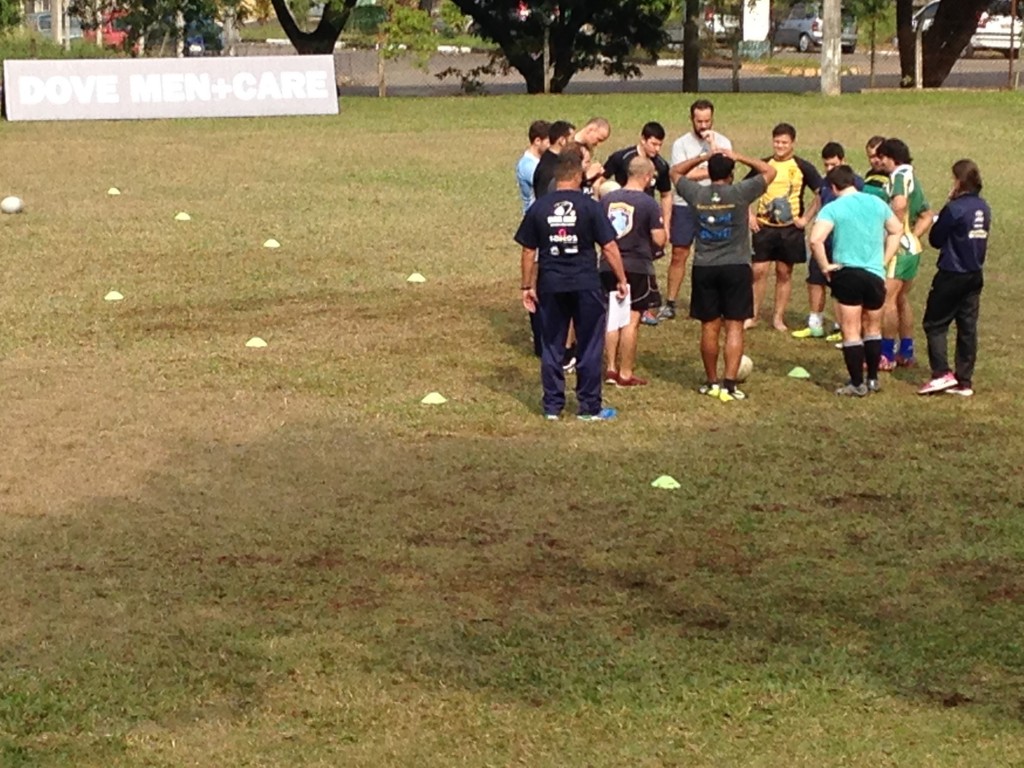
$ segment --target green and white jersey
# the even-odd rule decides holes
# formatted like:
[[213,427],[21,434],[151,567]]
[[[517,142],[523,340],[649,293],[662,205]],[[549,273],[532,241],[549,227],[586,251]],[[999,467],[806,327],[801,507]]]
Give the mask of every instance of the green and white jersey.
[[891,175],[890,188],[891,197],[905,196],[908,202],[907,211],[903,221],[904,233],[911,233],[914,225],[923,212],[931,208],[917,179],[912,166],[908,164],[903,164],[895,168]]

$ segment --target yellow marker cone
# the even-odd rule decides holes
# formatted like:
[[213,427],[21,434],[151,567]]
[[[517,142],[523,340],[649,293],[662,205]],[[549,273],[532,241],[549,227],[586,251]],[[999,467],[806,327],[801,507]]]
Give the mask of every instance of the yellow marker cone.
[[787,374],[789,377],[803,379],[808,379],[811,377],[808,371],[802,367],[796,366]]
[[268,248],[275,249],[280,247],[280,243],[275,239],[272,238],[267,240],[263,243],[263,247]]
[[657,478],[651,483],[652,487],[663,489],[673,490],[681,488],[681,484],[671,476],[667,475],[662,475]]
[[438,392],[431,392],[421,400],[421,404],[438,405],[446,403],[447,399]]
[[180,212],[175,215],[174,219],[177,221],[191,221],[191,217],[188,213],[184,212]]
[[268,346],[267,342],[258,336],[254,336],[246,342],[245,346],[249,348],[264,348]]
[[116,187],[112,187],[107,190],[107,194],[110,196],[116,196],[121,195],[121,191]]
[[120,301],[124,299],[124,297],[119,291],[113,290],[104,295],[104,300],[112,302],[116,301]]
[[426,279],[423,275],[417,272],[414,272],[407,278],[407,282],[412,283],[425,283]]

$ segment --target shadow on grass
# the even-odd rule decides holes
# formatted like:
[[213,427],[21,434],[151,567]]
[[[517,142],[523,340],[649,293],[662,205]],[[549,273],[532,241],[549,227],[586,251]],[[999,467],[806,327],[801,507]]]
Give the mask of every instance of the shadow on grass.
[[[625,452],[609,463],[602,438],[543,435],[526,440],[457,438],[402,442],[320,423],[290,426],[251,443],[187,445],[137,493],[92,502],[75,516],[35,522],[2,543],[9,573],[3,609],[23,616],[9,631],[0,693],[12,706],[0,709],[13,749],[35,748],[40,733],[127,732],[138,719],[171,725],[183,719],[241,720],[273,704],[267,698],[303,666],[320,684],[344,687],[363,673],[433,690],[439,684],[532,702],[653,707],[671,690],[699,695],[703,687],[740,686],[734,705],[782,681],[810,681],[841,691],[850,678],[933,707],[976,706],[996,717],[1020,718],[1019,671],[1024,663],[1018,628],[1024,623],[1024,585],[1016,555],[1021,507],[1011,475],[966,473],[958,495],[937,499],[927,490],[946,481],[948,459],[964,464],[964,455],[942,448],[911,487],[904,482],[908,459],[897,446],[887,461],[864,460],[864,470],[820,477],[779,471],[774,456],[789,455],[798,436],[768,426],[747,428],[744,444],[728,433],[696,438],[677,460],[696,468],[678,494],[652,492],[636,480],[650,473],[647,453]],[[858,424],[838,422],[834,440],[855,457],[877,444]],[[728,461],[708,461],[729,445]]]
[[509,307],[504,305],[494,304],[479,308],[487,321],[499,343],[511,348],[518,353],[533,356],[533,344],[529,317],[525,310],[520,307]]

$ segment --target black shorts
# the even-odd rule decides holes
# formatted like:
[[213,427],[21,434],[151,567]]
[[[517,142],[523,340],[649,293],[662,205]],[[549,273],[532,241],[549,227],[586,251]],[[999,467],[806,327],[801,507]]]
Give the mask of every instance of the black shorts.
[[[626,278],[630,288],[631,310],[641,312],[661,306],[662,300],[657,284],[655,275],[626,271]],[[613,272],[601,271],[602,285],[607,294],[617,290],[617,282]]]
[[793,265],[805,262],[807,258],[804,230],[798,228],[794,225],[779,227],[762,225],[760,230],[752,234],[753,262],[758,263],[777,261]]
[[692,270],[690,316],[702,322],[707,322],[722,318],[729,320],[745,320],[753,316],[753,304],[752,271],[751,266],[744,264],[715,266],[694,266]]
[[884,280],[868,271],[860,268],[846,267],[830,273],[832,296],[838,303],[848,306],[860,306],[868,310],[876,310],[881,309],[885,301],[886,292]]
[[[812,254],[808,261],[808,275],[806,281],[809,285],[825,286],[829,284]],[[831,254],[826,250],[827,262],[832,264]]]

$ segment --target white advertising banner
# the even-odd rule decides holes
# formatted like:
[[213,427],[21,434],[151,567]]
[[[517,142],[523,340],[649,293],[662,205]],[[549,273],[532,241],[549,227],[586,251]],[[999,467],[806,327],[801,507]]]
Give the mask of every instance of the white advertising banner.
[[92,120],[338,114],[334,59],[331,55],[295,56],[66,60],[4,60],[4,94],[7,118],[12,121]]

